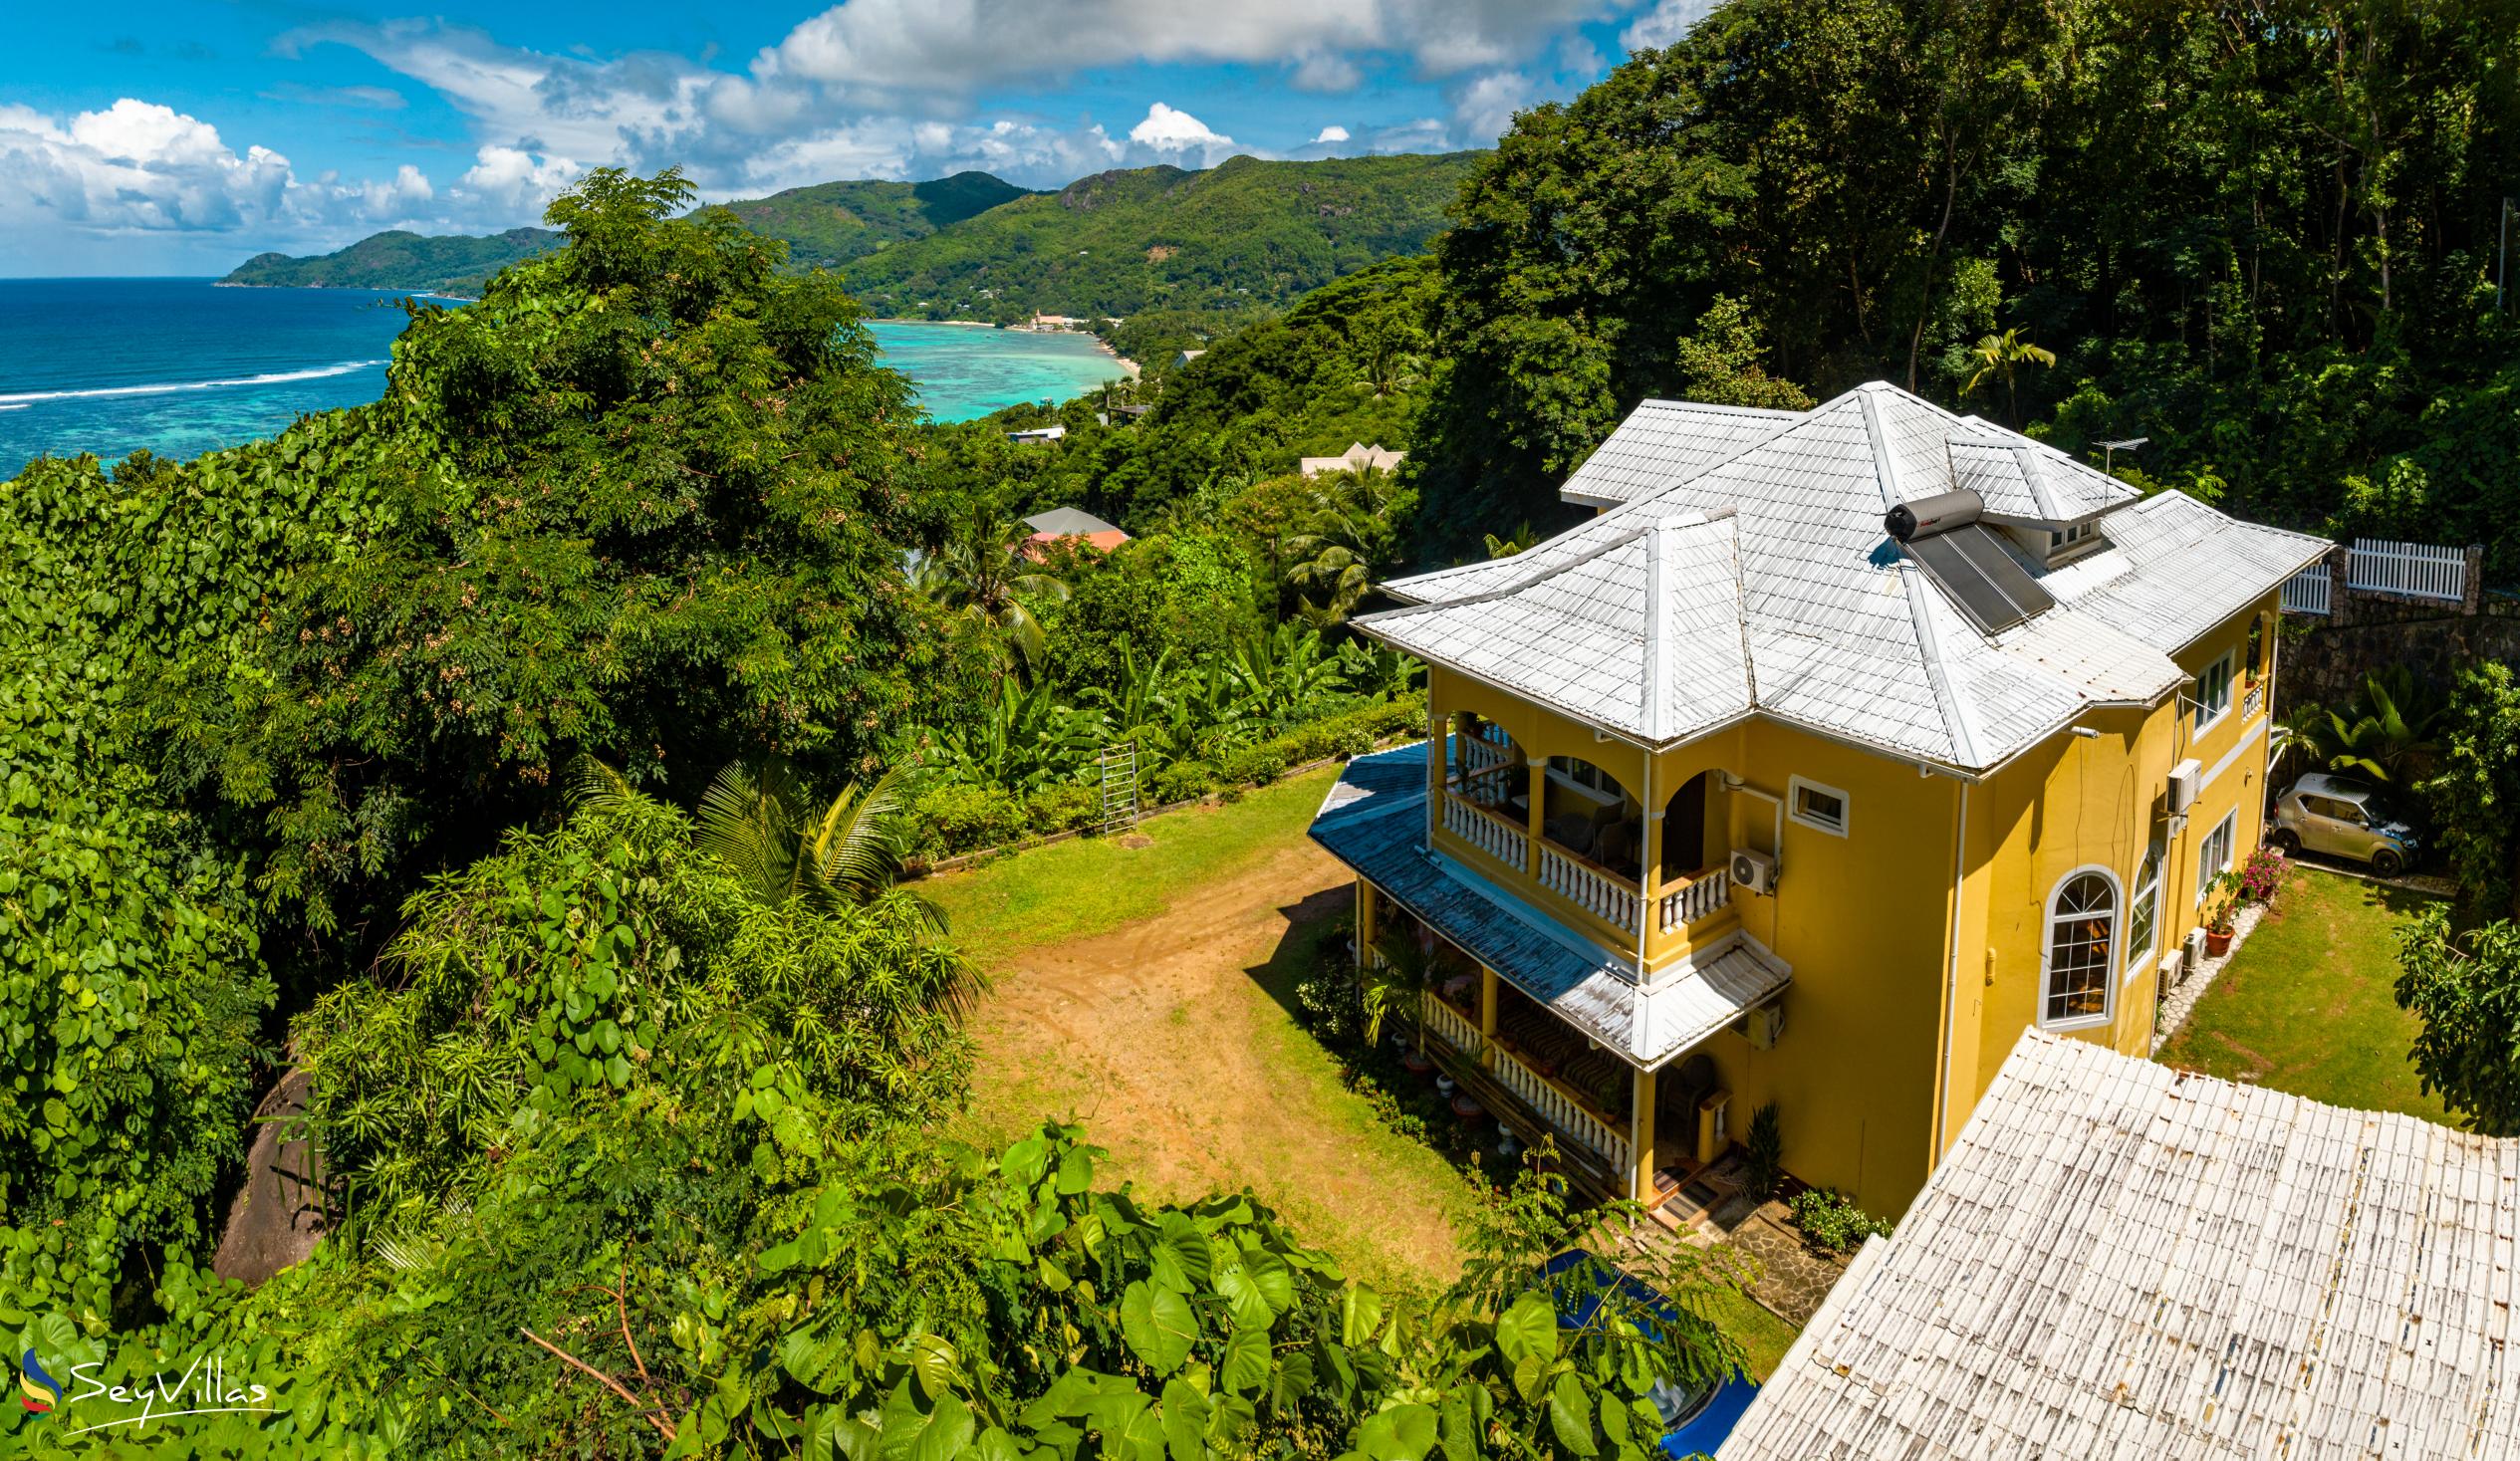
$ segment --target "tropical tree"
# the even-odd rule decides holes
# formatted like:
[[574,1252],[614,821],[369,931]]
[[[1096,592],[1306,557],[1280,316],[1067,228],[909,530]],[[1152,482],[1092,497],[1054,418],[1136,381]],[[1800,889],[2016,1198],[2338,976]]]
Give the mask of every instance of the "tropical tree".
[[1962,396],[1973,394],[1990,377],[2000,377],[2007,395],[2007,418],[2014,426],[2019,424],[2016,378],[2019,367],[2028,364],[2051,368],[2057,361],[2053,353],[2019,338],[2019,327],[2007,328],[2001,335],[1984,335],[1970,350],[1968,355],[1979,363],[1962,387]]
[[2520,926],[2504,919],[2462,932],[2453,931],[2446,909],[2437,904],[2420,909],[2401,926],[2396,1002],[2416,1015],[2422,1024],[2408,1055],[2427,1094],[2437,1092],[2470,1129],[2491,1136],[2520,1135],[2520,1058],[2515,1057],[2512,1032],[2520,1027]]
[[1079,777],[1113,736],[1113,725],[1105,713],[1062,704],[1048,684],[1022,687],[1010,676],[1002,678],[986,713],[940,732],[933,764],[955,778],[1026,792]]
[[1264,633],[1249,634],[1236,643],[1225,664],[1239,713],[1272,732],[1304,718],[1322,699],[1339,689],[1345,676],[1339,660],[1325,650],[1320,632],[1311,625],[1289,620]]
[[2462,917],[2475,920],[2504,916],[2520,918],[2520,835],[2513,830],[2520,817],[2520,680],[2506,663],[2486,661],[2462,670],[2438,725],[2438,773],[2420,785],[2433,807],[2439,839],[2459,889]]
[[2416,680],[2409,667],[2399,665],[2366,675],[2355,700],[2342,711],[2331,711],[2311,719],[2306,727],[2311,755],[2327,769],[2362,776],[2383,784],[2396,783],[2429,762],[2437,748],[2430,736],[2444,706],[2441,697]]
[[1303,530],[1286,539],[1286,549],[1295,560],[1286,572],[1289,580],[1324,619],[1343,619],[1370,588],[1376,564],[1387,558],[1397,545],[1398,521],[1415,499],[1389,472],[1371,467],[1326,474],[1318,485]]
[[1539,534],[1528,519],[1523,519],[1506,535],[1501,537],[1493,533],[1483,535],[1484,550],[1490,560],[1499,560],[1517,555],[1527,550],[1539,540]]
[[1047,642],[1039,610],[1069,595],[1068,586],[1030,551],[1031,528],[987,502],[973,506],[954,526],[936,552],[920,561],[911,585],[975,636],[997,666],[1000,678],[1038,662]]

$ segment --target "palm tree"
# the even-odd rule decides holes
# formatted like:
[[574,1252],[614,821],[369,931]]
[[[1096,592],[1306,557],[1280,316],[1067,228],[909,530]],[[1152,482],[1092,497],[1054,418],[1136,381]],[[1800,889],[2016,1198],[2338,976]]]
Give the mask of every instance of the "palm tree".
[[1031,668],[1043,651],[1047,639],[1035,606],[1068,598],[1068,587],[1031,556],[1029,526],[986,505],[976,507],[935,553],[922,561],[912,576],[912,586],[970,629],[979,632],[1002,676],[1018,668]]
[[1526,518],[1504,537],[1491,533],[1483,534],[1485,550],[1490,560],[1498,560],[1518,555],[1537,543],[1537,532]]
[[770,756],[755,762],[738,761],[724,767],[703,795],[695,813],[694,847],[722,860],[757,901],[775,906],[802,898],[826,906],[861,905],[892,885],[904,853],[898,829],[902,807],[898,773],[889,773],[866,788],[852,782],[818,806],[792,762]]
[[1416,1017],[1424,993],[1431,985],[1437,962],[1432,953],[1416,940],[1387,930],[1372,947],[1359,972],[1359,1010],[1364,1041],[1369,1047],[1379,1041],[1385,1018],[1397,1009]]
[[1315,505],[1303,532],[1287,538],[1286,548],[1297,559],[1286,576],[1317,611],[1307,616],[1331,624],[1343,619],[1372,586],[1372,562],[1391,532],[1389,517],[1399,491],[1390,473],[1373,467],[1331,474],[1316,491]]
[[2001,336],[1989,335],[1981,338],[1969,353],[1981,363],[1961,390],[1963,396],[1970,394],[1990,375],[2000,375],[2007,393],[2007,412],[2013,425],[2019,425],[2016,389],[2016,368],[2025,364],[2052,368],[2056,359],[2053,353],[2020,339],[2018,326],[2004,331]]

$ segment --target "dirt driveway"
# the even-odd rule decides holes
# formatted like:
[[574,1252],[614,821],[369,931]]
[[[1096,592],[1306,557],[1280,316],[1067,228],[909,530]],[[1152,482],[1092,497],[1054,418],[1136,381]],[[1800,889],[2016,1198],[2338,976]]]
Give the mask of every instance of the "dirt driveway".
[[1281,1003],[1332,921],[1352,907],[1351,874],[1301,838],[1261,849],[1176,897],[1161,912],[1109,933],[1008,951],[995,962],[996,989],[974,1026],[982,1051],[975,1087],[975,1118],[990,1135],[1009,1136],[1044,1116],[1076,1116],[1113,1155],[1114,1174],[1155,1197],[1177,1200],[1246,1186],[1365,1278],[1386,1285],[1423,1284],[1459,1270],[1453,1225],[1469,1199],[1469,1185],[1435,1153],[1387,1130]]

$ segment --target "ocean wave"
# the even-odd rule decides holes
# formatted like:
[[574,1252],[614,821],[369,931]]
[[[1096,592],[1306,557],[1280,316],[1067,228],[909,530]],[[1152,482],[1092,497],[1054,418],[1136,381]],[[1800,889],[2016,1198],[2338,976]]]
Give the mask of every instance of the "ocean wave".
[[221,379],[0,394],[0,410],[22,408],[32,403],[60,400],[127,396],[273,384],[336,376],[384,365],[383,359],[338,363],[332,365]]

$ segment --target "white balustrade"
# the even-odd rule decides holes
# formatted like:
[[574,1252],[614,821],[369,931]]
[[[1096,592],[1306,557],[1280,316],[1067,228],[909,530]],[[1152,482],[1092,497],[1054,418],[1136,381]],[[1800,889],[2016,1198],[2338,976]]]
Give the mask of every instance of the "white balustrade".
[[1629,1169],[1630,1144],[1625,1133],[1602,1121],[1550,1081],[1529,1068],[1508,1051],[1500,1047],[1492,1049],[1491,1073],[1496,1081],[1552,1126],[1605,1159],[1614,1172],[1623,1173]]
[[1539,880],[1541,884],[1603,920],[1632,932],[1638,930],[1641,898],[1640,887],[1613,877],[1592,865],[1543,842],[1540,849]]
[[1428,991],[1421,996],[1427,1029],[1453,1049],[1465,1055],[1475,1057],[1483,1042],[1477,1027],[1445,1001]]
[[1444,802],[1444,826],[1449,832],[1500,861],[1516,869],[1526,867],[1527,836],[1525,830],[1511,822],[1487,812],[1458,793],[1447,790]]
[[2250,685],[2243,699],[2242,714],[2244,720],[2254,717],[2259,711],[2263,703],[2264,693],[2263,682]]
[[1502,766],[1512,758],[1507,748],[1481,735],[1473,734],[1456,737],[1456,743],[1461,763],[1465,771],[1473,775]]
[[2284,584],[2281,597],[2281,609],[2287,612],[2314,615],[2327,615],[2332,612],[2333,579],[2328,563],[2323,561],[2302,570]]
[[1671,932],[1711,916],[1728,905],[1729,887],[1727,870],[1719,868],[1705,875],[1664,893],[1659,900],[1660,919],[1659,926],[1663,932]]

